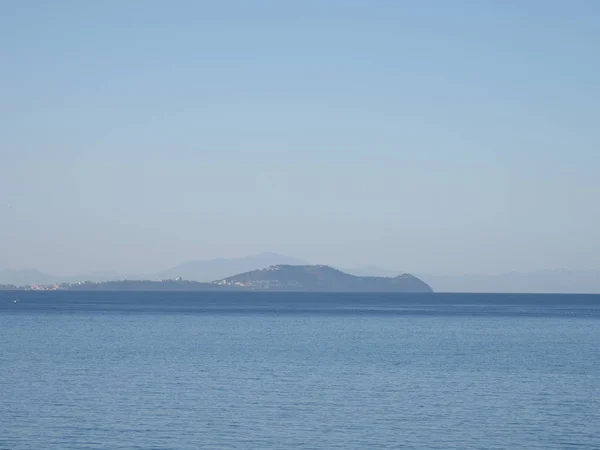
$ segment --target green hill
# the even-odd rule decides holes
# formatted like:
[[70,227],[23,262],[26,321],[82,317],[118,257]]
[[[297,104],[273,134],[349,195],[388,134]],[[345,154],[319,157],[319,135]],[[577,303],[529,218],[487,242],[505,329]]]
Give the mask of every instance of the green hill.
[[329,291],[346,292],[434,292],[427,284],[410,274],[405,274],[394,277],[361,277],[348,274],[328,266],[320,265],[278,265],[243,273],[213,282],[221,286],[235,286],[248,289],[261,290]]

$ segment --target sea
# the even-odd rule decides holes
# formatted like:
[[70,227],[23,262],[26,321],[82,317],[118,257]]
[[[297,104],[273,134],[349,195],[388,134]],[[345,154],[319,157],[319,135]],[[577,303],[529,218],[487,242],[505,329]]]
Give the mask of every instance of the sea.
[[0,292],[0,450],[175,449],[600,449],[600,295],[375,294],[242,292],[4,292]]

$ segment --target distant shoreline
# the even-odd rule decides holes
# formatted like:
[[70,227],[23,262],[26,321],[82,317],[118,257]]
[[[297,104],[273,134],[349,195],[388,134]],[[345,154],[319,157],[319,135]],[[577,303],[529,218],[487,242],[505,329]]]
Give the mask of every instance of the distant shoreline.
[[348,293],[359,292],[433,292],[430,286],[412,275],[405,274],[394,277],[361,277],[348,274],[328,266],[318,265],[277,265],[236,275],[209,283],[185,280],[180,277],[161,281],[141,280],[120,280],[100,282],[92,282],[60,283],[48,285],[17,286],[13,285],[0,285],[0,290],[27,291],[147,291],[174,292],[178,291],[197,292],[213,292],[217,291],[236,292],[340,292]]

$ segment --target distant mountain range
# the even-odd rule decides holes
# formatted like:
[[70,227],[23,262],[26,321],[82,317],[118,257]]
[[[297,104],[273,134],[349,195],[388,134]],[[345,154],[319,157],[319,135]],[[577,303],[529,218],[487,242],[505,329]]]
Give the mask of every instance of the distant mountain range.
[[62,281],[59,277],[43,273],[35,269],[24,269],[20,270],[10,269],[0,270],[0,284],[21,286],[37,284],[51,284]]
[[275,265],[307,265],[306,261],[273,253],[263,253],[244,257],[227,259],[223,258],[201,261],[192,261],[186,262],[160,272],[142,275],[138,274],[125,274],[112,271],[102,271],[70,276],[59,276],[41,272],[36,269],[28,269],[16,270],[12,269],[0,270],[0,284],[23,286],[37,284],[44,285],[48,284],[82,282],[86,281],[99,282],[121,280],[162,280],[180,278],[191,281],[210,282],[240,273]]
[[329,266],[319,265],[277,265],[236,275],[214,282],[216,285],[236,287],[257,290],[309,291],[354,292],[434,292],[428,285],[412,275],[404,274],[392,278],[386,277],[360,277],[348,274]]
[[71,276],[61,276],[44,273],[36,269],[22,269],[20,270],[10,269],[0,270],[0,284],[21,286],[38,284],[45,285],[66,282],[78,282],[89,281],[98,282],[110,280],[140,279],[140,276],[130,275],[125,275],[117,272],[111,271],[94,272],[90,273]]
[[548,270],[532,272],[516,272],[493,275],[477,274],[455,275],[416,275],[432,286],[436,292],[511,293],[555,293],[596,294],[600,293],[600,271],[591,270],[585,271],[559,270]]
[[222,258],[203,261],[190,261],[150,276],[151,279],[173,279],[179,277],[188,280],[204,282],[210,282],[236,274],[276,265],[307,265],[306,261],[273,253],[264,253],[240,258],[226,259]]
[[[190,261],[157,273],[143,275],[117,273],[113,271],[96,272],[71,276],[58,276],[44,273],[35,269],[13,270],[0,270],[0,284],[23,286],[26,285],[89,281],[96,282],[115,280],[159,280],[181,278],[185,280],[204,282],[219,280],[238,274],[277,265],[306,265],[306,261],[273,253],[263,253],[240,258],[218,259],[203,261]],[[439,275],[417,274],[418,278],[429,285],[437,292],[495,292],[518,293],[600,293],[600,271],[547,270],[535,272],[511,273],[492,275],[476,274],[454,275]],[[360,277],[396,277],[399,272],[374,266],[367,266],[352,269],[344,268],[339,270]]]

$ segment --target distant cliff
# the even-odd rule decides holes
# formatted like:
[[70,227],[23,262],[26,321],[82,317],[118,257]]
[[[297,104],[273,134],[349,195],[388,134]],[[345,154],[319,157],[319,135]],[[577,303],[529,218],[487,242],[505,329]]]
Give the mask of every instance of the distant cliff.
[[354,276],[328,266],[318,265],[303,265],[299,266],[287,265],[278,265],[244,273],[213,282],[213,284],[225,287],[235,287],[256,290],[274,290],[352,292],[433,292],[429,285],[409,274],[405,274],[394,277],[374,277]]

